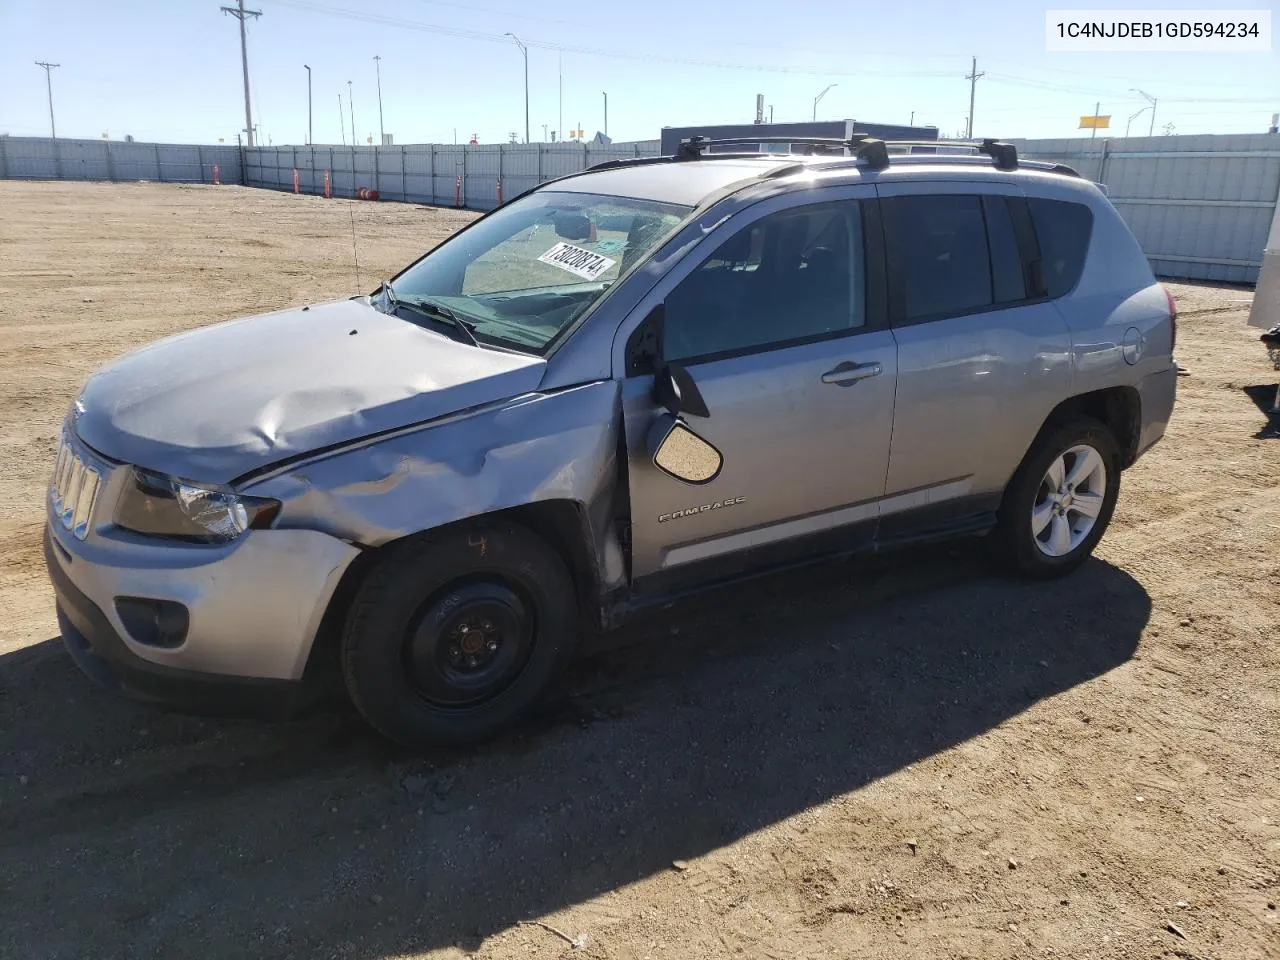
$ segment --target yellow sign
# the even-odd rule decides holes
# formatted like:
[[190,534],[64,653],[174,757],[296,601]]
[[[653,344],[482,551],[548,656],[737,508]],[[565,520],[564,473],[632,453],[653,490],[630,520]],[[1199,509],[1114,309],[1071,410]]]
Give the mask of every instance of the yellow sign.
[[1079,129],[1109,129],[1110,115],[1096,115],[1094,116],[1083,116],[1080,118]]

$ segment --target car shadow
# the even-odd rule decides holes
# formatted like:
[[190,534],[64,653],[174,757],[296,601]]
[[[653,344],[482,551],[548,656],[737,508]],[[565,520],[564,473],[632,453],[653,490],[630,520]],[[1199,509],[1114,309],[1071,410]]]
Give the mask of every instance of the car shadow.
[[1242,388],[1244,392],[1267,418],[1267,424],[1254,435],[1254,439],[1275,439],[1280,438],[1280,412],[1275,409],[1277,402],[1280,398],[1280,393],[1276,384],[1261,384]]
[[987,573],[975,548],[964,546],[798,571],[731,587],[655,612],[576,664],[550,703],[521,733],[469,753],[416,756],[386,745],[343,710],[281,724],[195,719],[135,706],[88,685],[53,640],[0,658],[0,954],[26,957],[135,956],[336,956],[378,959],[455,944],[469,950],[518,923],[596,897],[708,852],[982,734],[1040,701],[1107,673],[1133,654],[1152,605],[1143,587],[1121,570],[1095,558],[1066,580],[1033,585]]

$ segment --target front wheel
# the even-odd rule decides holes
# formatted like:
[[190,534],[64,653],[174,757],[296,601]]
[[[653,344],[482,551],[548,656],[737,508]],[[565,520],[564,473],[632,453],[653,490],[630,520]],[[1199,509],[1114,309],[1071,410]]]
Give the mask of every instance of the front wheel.
[[577,621],[574,589],[566,564],[547,543],[527,529],[510,523],[486,523],[437,536],[429,535],[391,548],[370,572],[354,600],[342,644],[344,675],[349,693],[360,712],[381,734],[408,747],[463,745],[484,739],[511,725],[535,703],[569,656]]
[[1108,525],[1118,498],[1121,468],[1118,444],[1106,426],[1091,418],[1082,417],[1049,430],[1038,438],[1007,488],[991,538],[996,554],[1017,572],[1025,576],[1042,579],[1065,575],[1088,559]]

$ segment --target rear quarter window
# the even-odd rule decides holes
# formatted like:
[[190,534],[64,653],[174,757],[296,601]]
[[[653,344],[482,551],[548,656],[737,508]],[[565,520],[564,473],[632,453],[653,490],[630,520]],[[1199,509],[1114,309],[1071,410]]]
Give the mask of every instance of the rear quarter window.
[[1027,202],[1035,228],[1040,254],[1042,276],[1046,294],[1052,298],[1061,297],[1070,291],[1079,280],[1087,253],[1093,224],[1093,213],[1087,206],[1074,202],[1028,197]]

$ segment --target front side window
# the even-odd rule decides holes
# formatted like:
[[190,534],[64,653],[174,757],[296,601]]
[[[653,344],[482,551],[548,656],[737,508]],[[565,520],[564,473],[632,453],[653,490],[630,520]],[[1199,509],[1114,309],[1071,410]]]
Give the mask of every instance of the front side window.
[[663,329],[664,357],[669,360],[705,359],[850,332],[865,324],[865,282],[861,215],[856,201],[810,205],[765,216],[730,236],[666,297]]
[[[567,192],[539,191],[509,204],[444,244],[392,280],[396,299],[405,304],[444,308],[466,324],[481,344],[491,343],[536,353],[544,353],[554,339],[599,299],[617,279],[688,215],[689,207],[637,199]],[[418,315],[402,309],[405,319],[416,319]]]

